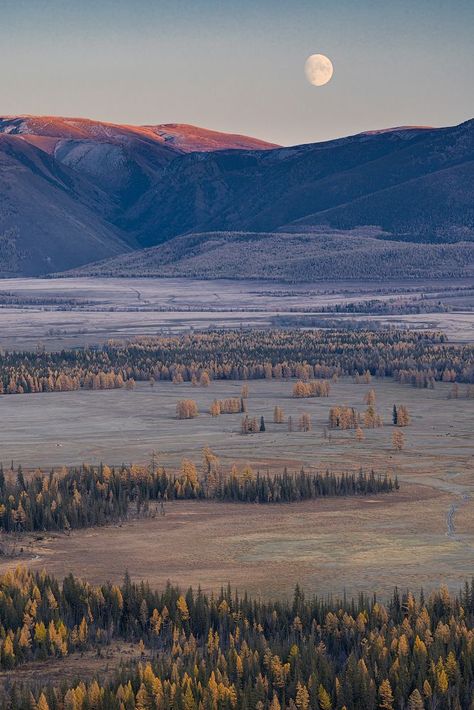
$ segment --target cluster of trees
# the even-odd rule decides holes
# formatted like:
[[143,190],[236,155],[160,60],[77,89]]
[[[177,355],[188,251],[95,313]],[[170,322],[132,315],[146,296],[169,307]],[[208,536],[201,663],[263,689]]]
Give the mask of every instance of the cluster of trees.
[[289,330],[241,331],[220,331],[164,337],[142,338],[128,342],[112,342],[100,348],[69,350],[58,352],[6,352],[0,355],[0,393],[14,393],[71,390],[71,389],[121,387],[128,381],[185,381],[207,385],[211,379],[296,378],[306,381],[310,379],[329,379],[334,376],[349,375],[362,382],[370,381],[371,376],[394,376],[398,381],[424,387],[433,386],[435,381],[474,383],[474,349],[471,345],[448,344],[443,334],[395,330],[350,332],[343,330]]
[[381,314],[394,315],[428,313],[439,313],[450,312],[451,307],[440,300],[426,299],[422,296],[413,296],[411,297],[399,297],[382,300],[375,298],[357,302],[347,302],[324,306],[320,308],[321,313],[366,314]]
[[240,413],[246,411],[246,405],[245,400],[242,396],[241,398],[230,398],[223,400],[214,400],[211,405],[210,410],[210,414],[215,417],[223,413]]
[[298,474],[292,475],[285,470],[283,474],[277,474],[273,476],[260,474],[239,476],[235,475],[219,480],[214,490],[214,496],[220,500],[265,503],[294,502],[313,499],[328,496],[352,496],[391,492],[399,488],[398,480],[392,481],[391,477],[377,475],[372,470],[368,475],[361,470],[358,474],[350,473],[335,474],[328,471],[324,473],[306,473],[303,468]]
[[54,470],[47,474],[38,469],[32,476],[25,476],[21,468],[5,472],[0,468],[0,528],[6,531],[65,530],[98,525],[125,518],[131,510],[138,513],[146,511],[149,499],[158,499],[162,490],[167,491],[170,485],[167,475],[163,480],[160,473],[143,467],[132,465],[128,467],[112,468],[102,464],[97,467],[83,465],[77,468]]
[[393,404],[392,418],[393,424],[396,426],[403,427],[408,426],[410,422],[410,418],[407,407],[404,405],[399,405]]
[[461,393],[459,385],[455,382],[448,394],[448,399],[457,399],[461,397],[459,396],[464,396],[465,399],[474,399],[474,386],[470,385],[465,389],[463,393]]
[[[376,428],[384,426],[382,418],[375,408],[376,399],[374,390],[370,390],[364,397],[364,402],[368,405],[364,413],[357,411],[354,407],[342,406],[334,406],[329,409],[329,425],[331,429],[340,429],[344,430],[353,429],[360,431],[361,427],[370,428]],[[392,411],[392,421],[394,426],[405,427],[409,425],[410,421],[410,417],[407,406],[400,404],[394,404]]]
[[[245,500],[251,502],[283,502],[317,497],[321,495],[356,495],[367,492],[387,492],[399,486],[389,478],[361,472],[354,478],[354,474],[305,473],[302,469],[296,476],[286,471],[281,475],[255,473],[248,465],[241,473],[235,466],[230,472],[221,472],[217,456],[207,446],[203,452],[203,461],[201,473],[192,460],[183,459],[180,472],[169,475],[163,467],[134,465],[111,468],[105,465],[77,467],[44,473],[39,469],[31,476],[25,476],[21,468],[5,472],[0,467],[0,529],[9,532],[48,530],[63,530],[100,525],[126,518],[130,515],[149,515],[157,512],[156,502],[183,499],[216,499],[224,501]],[[291,498],[283,491],[294,490]],[[262,498],[261,490],[267,491]],[[240,497],[235,496],[238,488]]]
[[301,380],[298,380],[293,387],[293,397],[299,398],[318,397],[328,397],[330,393],[330,383],[326,380],[305,382]]
[[257,417],[251,417],[246,415],[242,418],[241,425],[240,433],[244,435],[264,432],[266,431],[265,420],[262,415],[258,421]]
[[191,419],[197,417],[199,413],[198,406],[195,400],[189,399],[184,400],[179,400],[176,405],[176,415],[178,419]]
[[179,710],[232,710],[238,708],[267,710],[407,710],[472,708],[474,700],[474,657],[472,651],[474,631],[474,583],[469,584],[455,597],[444,588],[428,597],[395,591],[386,604],[361,594],[357,599],[307,598],[297,585],[292,602],[271,602],[237,595],[229,588],[211,596],[189,589],[186,593],[169,585],[160,593],[144,583],[134,584],[126,574],[123,584],[95,586],[69,575],[62,583],[45,573],[33,573],[21,568],[0,577],[0,665],[8,669],[29,660],[64,655],[85,648],[100,648],[116,637],[137,643],[150,658],[122,668],[106,681],[46,683],[34,688],[14,684],[4,689],[1,706],[13,710]]
[[357,384],[368,384],[372,381],[372,376],[371,372],[368,368],[364,373],[360,374],[357,370],[354,375],[354,382]]
[[[210,385],[211,379],[207,371],[202,369],[199,373],[193,373],[191,376],[190,381],[193,386],[198,386],[207,387]],[[185,381],[182,373],[179,369],[172,375],[172,380],[173,384],[180,384]],[[152,384],[153,384],[155,380],[152,376],[150,379]]]
[[363,426],[366,428],[376,428],[384,426],[381,416],[378,414],[373,405],[369,405],[363,414],[352,407],[344,406],[335,406],[330,408],[329,413],[329,425],[331,429],[340,429],[344,430],[353,429],[359,429]]
[[[241,434],[246,435],[248,434],[261,433],[266,431],[265,419],[262,415],[259,420],[255,417],[251,417],[247,414],[242,418],[241,425]],[[312,422],[310,414],[304,411],[299,417],[297,423],[297,429],[302,432],[308,432],[312,430]],[[273,420],[274,423],[280,424],[284,423],[284,414],[281,407],[276,406],[274,409]],[[292,416],[289,416],[287,422],[287,427],[289,432],[293,432],[295,428]]]

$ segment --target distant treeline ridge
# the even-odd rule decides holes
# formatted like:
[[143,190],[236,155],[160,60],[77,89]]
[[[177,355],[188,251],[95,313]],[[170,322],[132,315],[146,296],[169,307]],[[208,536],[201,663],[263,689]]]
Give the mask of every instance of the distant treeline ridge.
[[128,342],[111,342],[103,347],[55,352],[6,352],[0,356],[0,394],[64,391],[81,389],[107,389],[133,385],[134,381],[162,381],[208,383],[210,379],[237,380],[272,378],[326,379],[344,375],[356,376],[368,372],[373,376],[394,378],[399,381],[421,387],[433,386],[436,381],[474,383],[474,346],[467,344],[449,344],[441,333],[392,330],[378,332],[368,331],[274,329],[265,331],[217,331],[165,337],[142,338]]

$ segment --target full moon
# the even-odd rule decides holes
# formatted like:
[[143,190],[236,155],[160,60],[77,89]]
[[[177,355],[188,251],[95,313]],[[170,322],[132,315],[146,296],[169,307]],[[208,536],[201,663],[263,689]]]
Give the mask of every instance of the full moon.
[[305,63],[305,74],[308,81],[315,86],[322,86],[326,84],[331,80],[333,73],[333,65],[331,61],[327,56],[320,54],[313,54],[308,57]]

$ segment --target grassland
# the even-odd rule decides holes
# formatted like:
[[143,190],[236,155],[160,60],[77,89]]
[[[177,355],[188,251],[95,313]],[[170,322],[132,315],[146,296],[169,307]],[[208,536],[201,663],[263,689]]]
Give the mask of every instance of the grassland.
[[[208,388],[159,382],[153,387],[142,383],[133,391],[118,390],[6,396],[0,397],[0,451],[5,464],[12,459],[29,467],[104,461],[148,461],[152,449],[167,467],[176,468],[184,455],[199,462],[202,447],[209,444],[220,458],[223,469],[249,462],[254,468],[281,470],[283,466],[341,470],[363,467],[398,475],[402,489],[388,497],[315,501],[292,505],[266,506],[192,502],[167,503],[165,516],[64,535],[22,536],[16,546],[24,551],[15,558],[2,561],[0,570],[22,561],[35,568],[45,568],[60,576],[72,571],[93,581],[121,579],[126,567],[135,579],[146,578],[161,586],[166,580],[213,590],[228,582],[259,595],[288,596],[296,579],[309,591],[322,593],[367,590],[387,595],[395,584],[431,589],[442,580],[455,590],[472,572],[474,517],[473,445],[474,407],[472,399],[448,399],[450,384],[437,384],[436,390],[422,390],[384,380],[371,382],[386,426],[365,432],[366,440],[357,443],[353,432],[324,432],[330,407],[340,403],[364,410],[363,398],[369,387],[346,379],[333,385],[329,398],[296,400],[292,396],[292,382],[257,380],[249,383],[248,414],[266,419],[267,432],[244,436],[240,434],[240,414],[211,417],[208,413],[211,401],[239,395],[242,382],[212,382]],[[391,409],[394,402],[407,405],[413,421],[405,431],[407,449],[397,454],[391,448]],[[286,425],[272,424],[273,407],[278,403],[295,421],[303,410],[312,414],[312,432],[288,432]],[[175,419],[176,401],[190,397],[197,400],[201,414],[197,419],[181,421]],[[453,509],[453,528],[448,531],[447,516]]]
[[28,662],[19,667],[5,671],[0,671],[0,689],[10,688],[12,684],[17,683],[39,686],[46,682],[54,684],[68,683],[72,684],[80,680],[86,681],[92,678],[97,678],[102,682],[112,678],[120,666],[126,666],[139,660],[143,662],[147,660],[150,654],[146,652],[142,655],[137,644],[115,641],[98,652],[93,648],[80,652],[72,653],[65,657],[57,658],[52,657],[45,661],[40,660]]

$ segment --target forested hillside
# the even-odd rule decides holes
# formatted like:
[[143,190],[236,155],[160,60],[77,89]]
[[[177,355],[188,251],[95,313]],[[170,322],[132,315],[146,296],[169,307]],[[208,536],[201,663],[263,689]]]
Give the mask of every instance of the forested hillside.
[[71,271],[70,276],[143,277],[181,277],[213,279],[275,279],[296,283],[301,281],[348,280],[356,279],[365,280],[468,277],[474,274],[474,242],[460,241],[448,244],[415,243],[408,241],[390,241],[386,232],[377,236],[377,229],[350,229],[346,231],[329,228],[309,228],[302,225],[289,232],[215,232],[192,234],[175,237],[158,246],[130,252]]
[[230,710],[237,708],[280,710],[406,710],[471,708],[473,700],[474,678],[472,639],[474,632],[474,584],[468,585],[457,595],[450,595],[446,587],[428,597],[396,590],[386,604],[361,594],[357,599],[307,598],[297,585],[292,603],[254,600],[229,588],[209,597],[198,590],[182,591],[170,585],[159,593],[145,583],[134,584],[126,574],[122,586],[105,583],[96,587],[69,575],[62,583],[45,573],[33,573],[21,568],[0,578],[1,667],[10,669],[31,659],[59,658],[90,648],[104,649],[115,638],[134,640],[151,659],[120,669],[112,680],[64,683],[55,687],[45,681],[32,688],[16,684],[3,690],[2,706],[17,710],[168,710]]

